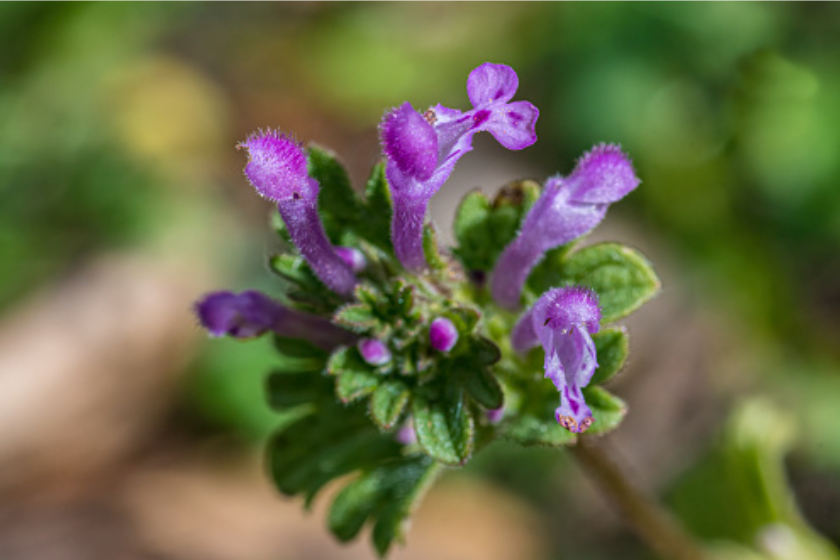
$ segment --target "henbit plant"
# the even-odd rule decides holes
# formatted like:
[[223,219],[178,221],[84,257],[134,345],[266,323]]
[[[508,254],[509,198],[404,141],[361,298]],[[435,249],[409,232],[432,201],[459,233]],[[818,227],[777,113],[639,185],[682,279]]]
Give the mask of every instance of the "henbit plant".
[[[329,528],[342,541],[351,540],[370,523],[375,549],[384,557],[394,541],[402,540],[407,519],[443,467],[463,467],[475,453],[499,438],[527,446],[570,446],[584,434],[603,434],[619,426],[627,410],[623,402],[602,387],[619,372],[628,354],[628,332],[613,325],[655,295],[660,283],[648,262],[638,251],[612,242],[578,248],[577,241],[603,219],[608,207],[640,184],[628,157],[615,145],[599,145],[581,158],[571,175],[549,177],[544,187],[527,180],[507,185],[492,200],[479,191],[468,193],[458,208],[454,228],[457,244],[449,250],[437,246],[435,228],[425,223],[427,203],[446,181],[459,158],[471,150],[474,133],[488,130],[505,148],[519,150],[536,142],[537,108],[525,101],[510,102],[519,86],[516,73],[508,66],[486,63],[472,71],[466,85],[474,109],[464,112],[437,105],[420,114],[407,103],[387,113],[380,126],[384,161],[374,166],[362,197],[357,195],[336,155],[316,145],[304,148],[288,136],[272,131],[257,132],[240,145],[250,156],[244,173],[259,194],[278,204],[274,227],[287,249],[269,260],[279,279],[273,299],[257,292],[209,294],[197,304],[198,318],[211,335],[250,338],[271,333],[278,353],[277,365],[266,381],[267,400],[278,412],[278,432],[268,446],[268,465],[281,494],[303,497],[307,506],[325,485],[339,476],[354,475],[333,500],[328,517]],[[603,460],[591,446],[577,446],[584,463]],[[624,509],[653,507],[631,492]]]

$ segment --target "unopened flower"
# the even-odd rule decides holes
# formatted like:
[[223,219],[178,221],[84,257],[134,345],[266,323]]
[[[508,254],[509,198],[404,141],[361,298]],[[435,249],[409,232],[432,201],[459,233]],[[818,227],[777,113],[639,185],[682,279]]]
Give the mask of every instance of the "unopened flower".
[[436,350],[445,353],[449,352],[455,345],[459,339],[459,334],[454,324],[448,318],[440,317],[433,320],[430,326],[429,331],[430,345]]
[[384,365],[391,361],[392,355],[387,346],[380,340],[368,338],[363,338],[357,343],[357,347],[362,357],[368,364],[376,366]]
[[337,253],[327,238],[317,210],[319,183],[308,175],[305,155],[300,145],[291,138],[273,131],[256,133],[240,145],[249,151],[249,161],[245,168],[245,175],[260,195],[277,203],[279,212],[294,243],[313,271],[328,288],[345,297],[351,296],[355,285],[355,277],[351,268]]
[[494,300],[505,308],[514,309],[519,306],[522,289],[530,272],[548,250],[572,241],[590,231],[602,221],[610,204],[620,199],[638,186],[639,182],[628,157],[616,145],[602,145],[594,148],[581,159],[571,175],[566,178],[555,176],[548,180],[541,196],[528,213],[516,239],[508,245],[498,259],[491,280],[491,289]]
[[492,424],[496,424],[501,421],[504,416],[505,411],[504,406],[494,409],[490,409],[486,411],[486,417],[488,421]]
[[512,333],[512,346],[518,352],[523,352],[541,343],[545,353],[545,377],[552,381],[560,393],[561,404],[555,411],[557,422],[573,433],[582,433],[590,427],[593,421],[592,414],[584,399],[581,389],[588,385],[597,367],[597,354],[591,335],[598,331],[601,315],[596,294],[590,290],[577,287],[551,289],[544,293],[529,311],[520,318]]
[[361,251],[355,248],[339,246],[335,248],[336,254],[342,259],[353,272],[357,274],[365,269],[366,265],[367,265],[365,257]]
[[271,330],[284,337],[305,339],[321,347],[328,349],[351,339],[352,335],[323,318],[289,309],[260,292],[248,290],[239,294],[223,291],[208,294],[195,304],[195,312],[202,326],[214,337],[229,336],[242,339],[258,337]]
[[510,102],[518,87],[518,78],[513,69],[505,65],[485,63],[472,71],[468,77],[467,92],[474,109],[463,113],[437,104],[421,115],[408,102],[386,114],[380,127],[383,151],[387,159],[386,174],[392,189],[393,204],[392,237],[394,248],[398,258],[406,268],[413,270],[422,269],[426,264],[422,246],[423,224],[429,200],[450,176],[458,159],[472,149],[472,137],[478,131],[489,131],[504,147],[514,150],[522,149],[536,142],[535,124],[539,113],[536,107],[526,101]]
[[416,432],[413,426],[413,422],[409,420],[399,429],[395,435],[395,440],[402,445],[414,445],[417,441],[417,437]]

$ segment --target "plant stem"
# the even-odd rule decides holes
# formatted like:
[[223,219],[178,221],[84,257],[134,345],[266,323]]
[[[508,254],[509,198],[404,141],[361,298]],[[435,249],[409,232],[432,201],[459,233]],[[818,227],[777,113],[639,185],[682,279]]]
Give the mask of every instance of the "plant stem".
[[576,445],[570,448],[578,460],[606,494],[611,498],[640,538],[664,560],[708,560],[708,556],[671,515],[652,499],[634,487],[608,455],[589,438],[581,437]]

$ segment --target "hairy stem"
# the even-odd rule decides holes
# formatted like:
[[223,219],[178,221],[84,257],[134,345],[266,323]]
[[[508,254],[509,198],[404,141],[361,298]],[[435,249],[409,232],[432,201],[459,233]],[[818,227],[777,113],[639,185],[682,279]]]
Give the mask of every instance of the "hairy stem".
[[604,451],[590,439],[582,436],[576,446],[571,447],[572,452],[588,473],[621,511],[627,521],[642,540],[664,560],[708,560],[708,556],[702,549],[668,512],[652,499],[636,489]]

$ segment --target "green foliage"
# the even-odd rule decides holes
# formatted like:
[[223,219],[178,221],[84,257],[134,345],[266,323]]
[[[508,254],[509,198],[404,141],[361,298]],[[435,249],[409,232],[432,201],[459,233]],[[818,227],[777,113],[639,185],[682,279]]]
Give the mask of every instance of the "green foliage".
[[539,196],[540,186],[531,181],[521,181],[509,184],[500,191],[491,203],[487,196],[480,191],[474,191],[465,196],[457,210],[454,225],[455,237],[459,245],[453,250],[467,270],[490,272],[503,249],[514,239],[524,216]]
[[361,202],[352,187],[348,174],[333,152],[311,143],[307,149],[307,159],[309,175],[320,183],[320,190],[318,201],[319,213],[329,238],[334,243],[340,243],[344,233],[352,228],[355,224],[359,223],[362,210]]
[[342,490],[336,497],[329,511],[328,522],[331,531],[341,540],[345,542],[355,538],[369,518],[372,522],[374,544],[380,556],[384,556],[393,542],[403,540],[402,521],[408,517],[424,490],[431,484],[439,470],[437,464],[427,456],[417,455],[386,463],[361,475]]
[[627,316],[655,295],[659,291],[660,283],[649,262],[638,252],[628,247],[614,243],[602,243],[581,249],[570,254],[561,248],[548,256],[538,268],[529,276],[528,285],[532,293],[531,299],[551,287],[562,285],[580,285],[592,288],[598,294],[602,313],[602,322],[609,323]]
[[590,382],[593,385],[599,385],[609,381],[620,371],[629,353],[629,338],[625,329],[620,328],[603,329],[592,337],[596,347],[598,366]]
[[459,466],[467,462],[473,450],[474,419],[469,409],[463,390],[448,387],[444,394],[436,398],[417,395],[413,398],[412,411],[414,418],[414,427],[419,443],[430,457],[442,463]]

